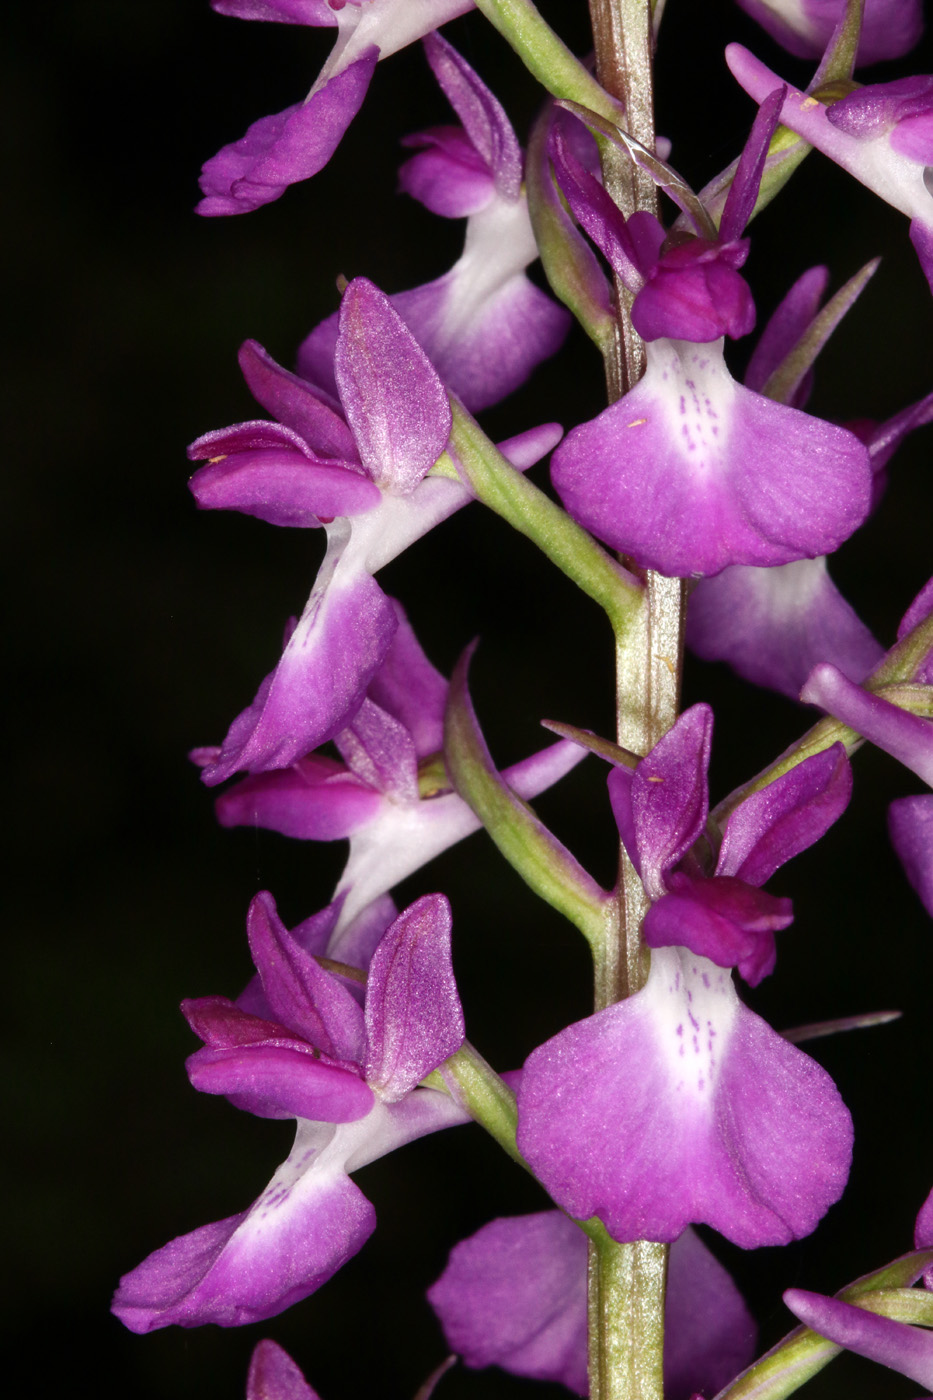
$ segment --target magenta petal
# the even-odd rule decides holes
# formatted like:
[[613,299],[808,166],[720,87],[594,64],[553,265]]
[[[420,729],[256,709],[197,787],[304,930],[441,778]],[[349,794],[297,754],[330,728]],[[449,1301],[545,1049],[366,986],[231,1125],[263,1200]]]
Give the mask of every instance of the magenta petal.
[[332,26],[337,24],[336,8],[327,0],[210,0],[211,6],[217,13],[249,20],[275,21],[285,23]]
[[226,1096],[260,1116],[298,1118],[327,1123],[347,1123],[362,1119],[373,1107],[373,1094],[361,1078],[345,1069],[323,1063],[315,1058],[311,1047],[298,1042],[244,1046],[227,1049],[203,1049],[188,1058],[186,1066],[192,1086],[201,1092]]
[[788,927],[793,920],[791,900],[777,898],[731,877],[718,877],[693,881],[683,873],[675,872],[668,877],[671,891],[651,906],[644,920],[644,939],[649,948],[684,947],[725,969],[736,967],[745,981],[753,987],[773,971],[776,959],[774,932]]
[[837,743],[823,752],[813,755],[743,802],[733,811],[725,824],[716,874],[734,876],[755,886],[763,885],[780,866],[816,842],[842,814],[849,802],[852,790],[851,768],[843,744]]
[[[325,971],[288,931],[278,917],[274,900],[268,892],[261,892],[251,901],[247,922],[251,955],[261,978],[267,1003],[278,1020],[318,1050],[339,1060],[360,1064],[363,1051],[363,1020],[358,1003],[336,977]],[[303,1117],[324,1118],[321,1114],[302,1113]]]
[[252,1355],[247,1380],[246,1400],[319,1400],[318,1396],[307,1383],[297,1365],[283,1348],[273,1341],[267,1339],[258,1343]]
[[587,1239],[579,1228],[559,1212],[550,1210],[531,1215],[494,1220],[452,1249],[445,1271],[426,1295],[442,1325],[448,1346],[472,1369],[497,1365],[518,1376],[561,1382],[581,1397],[587,1395],[587,1314],[586,1291]]
[[552,455],[552,479],[568,511],[599,538],[644,565],[671,576],[710,575],[731,564],[776,565],[829,552],[849,536],[868,513],[871,472],[867,450],[852,433],[749,392],[730,378],[719,346],[699,347],[685,342],[657,341],[648,346],[648,372],[635,388],[593,420],[571,431]]
[[441,87],[463,125],[470,140],[483,159],[494,178],[497,190],[505,198],[514,201],[519,198],[522,175],[522,153],[513,129],[500,103],[456,50],[435,31],[425,36],[424,45],[428,60]]
[[253,396],[275,419],[297,432],[314,454],[327,458],[338,458],[348,462],[359,461],[355,443],[347,425],[335,410],[309,383],[278,365],[263,347],[253,340],[246,340],[237,354],[241,370]]
[[273,830],[294,838],[308,840],[334,840],[344,838],[374,818],[382,803],[382,796],[332,760],[313,755],[286,768],[248,777],[221,794],[215,805],[217,819],[222,826],[253,826]]
[[399,168],[399,189],[416,199],[432,212],[447,218],[465,217],[485,207],[494,196],[494,183],[490,170],[461,127],[439,127],[408,137],[402,142],[406,147],[421,146],[422,150]]
[[[817,59],[821,57],[845,8],[844,0],[737,0],[742,9],[754,17],[773,38],[796,57]],[[922,0],[866,0],[857,56],[857,65],[862,66],[905,55],[918,41],[923,31]]]
[[375,1210],[333,1159],[340,1132],[300,1122],[292,1153],[248,1212],[202,1227],[163,1246],[122,1279],[112,1309],[132,1331],[143,1333],[172,1324],[194,1326],[209,1322],[225,1326],[243,1325],[276,1315],[317,1289],[360,1249],[375,1227]]
[[[933,1246],[933,1191],[931,1191],[918,1214],[915,1224],[914,1243],[916,1249],[925,1249]],[[933,1266],[923,1274],[924,1286],[928,1289],[933,1289]]]
[[347,545],[349,526],[329,526],[329,558],[325,555],[315,588],[275,670],[266,677],[252,704],[233,722],[217,759],[204,768],[203,780],[211,786],[242,770],[253,772],[286,767],[335,734],[357,710],[370,680],[384,658],[398,622],[391,604],[370,575],[348,567],[340,572],[340,557]]
[[933,795],[922,795],[895,800],[889,807],[888,821],[891,840],[901,860],[910,883],[920,898],[928,913],[933,917]]
[[836,1344],[897,1371],[929,1389],[933,1389],[933,1338],[928,1331],[878,1315],[843,1301],[798,1289],[785,1291],[784,1301],[792,1313],[808,1327]]
[[888,701],[857,686],[831,665],[820,665],[814,669],[801,692],[801,699],[810,704],[817,705],[888,753],[933,787],[933,721],[902,709]]
[[369,686],[368,695],[376,704],[400,721],[411,736],[419,759],[440,752],[443,746],[443,723],[448,683],[426,657],[400,604],[394,600],[398,626],[384,661]]
[[318,462],[305,454],[290,450],[265,448],[240,452],[209,464],[192,475],[189,485],[200,509],[230,509],[254,516],[274,525],[292,527],[315,527],[338,516],[354,516],[378,506],[382,498],[379,488],[366,478],[340,465]]
[[529,1056],[518,1093],[519,1149],[558,1205],[578,1220],[598,1215],[616,1240],[674,1240],[689,1223],[707,1223],[744,1248],[781,1243],[807,1235],[844,1188],[851,1158],[852,1121],[827,1073],[739,1003],[729,974],[693,954],[665,948],[653,952],[649,984],[638,994],[564,1030]]
[[[829,279],[828,270],[822,266],[815,266],[803,273],[792,286],[770,318],[761,334],[747,367],[744,382],[747,388],[760,393],[770,376],[794,347],[819,310]],[[801,407],[796,401],[793,406]]]
[[673,726],[637,767],[632,785],[632,812],[643,879],[649,896],[656,900],[665,892],[664,873],[677,863],[703,832],[708,813],[707,774],[710,758],[713,716],[709,705],[698,704],[681,714]]
[[463,1015],[451,965],[450,942],[451,922],[449,904],[443,895],[427,895],[412,904],[390,926],[373,955],[368,974],[365,1011],[368,1048],[365,1065],[366,1081],[389,1103],[397,1102],[462,1045],[465,1033]]
[[446,392],[426,356],[385,295],[365,278],[357,278],[346,288],[341,305],[334,368],[342,402],[363,462],[373,480],[394,494],[406,495],[412,492],[444,450],[450,432],[451,416]]
[[925,219],[916,218],[911,221],[909,228],[909,235],[930,288],[933,290],[933,217]]
[[402,805],[418,801],[417,757],[411,736],[403,724],[367,697],[348,725],[335,736],[335,743],[348,767],[358,779]]
[[734,565],[713,578],[701,579],[691,597],[687,623],[687,643],[704,660],[724,660],[743,678],[796,699],[810,671],[821,661],[830,661],[852,679],[860,682],[879,661],[884,651],[833,583],[824,557],[767,569]]
[[196,208],[198,213],[209,216],[245,213],[280,197],[287,187],[318,172],[328,161],[363,101],[380,51],[372,46],[301,104],[255,122],[238,142],[226,146],[203,166],[200,183],[204,197]]

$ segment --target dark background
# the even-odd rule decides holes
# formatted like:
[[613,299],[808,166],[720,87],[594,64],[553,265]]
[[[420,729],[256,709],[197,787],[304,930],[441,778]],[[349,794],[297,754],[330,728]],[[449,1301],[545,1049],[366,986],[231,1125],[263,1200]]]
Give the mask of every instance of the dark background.
[[[400,135],[451,118],[416,46],[379,67],[369,101],[326,172],[249,217],[201,221],[192,214],[199,163],[261,116],[301,98],[331,44],[330,32],[221,19],[201,0],[66,0],[13,8],[0,74],[5,302],[8,309],[7,510],[9,862],[6,940],[3,1199],[9,1234],[2,1310],[7,1364],[29,1367],[16,1393],[43,1396],[84,1381],[98,1394],[209,1400],[241,1396],[251,1346],[269,1334],[291,1349],[324,1400],[410,1397],[445,1349],[422,1292],[442,1269],[449,1246],[493,1215],[540,1208],[543,1198],[475,1127],[424,1140],[358,1174],[381,1223],[366,1249],[317,1295],[263,1326],[129,1335],[106,1311],[117,1276],[172,1236],[245,1208],[289,1149],[291,1125],[257,1120],[188,1087],[182,1063],[194,1044],[175,1007],[183,996],[239,992],[249,973],[243,916],[256,889],[271,888],[290,923],[323,906],[341,869],[344,846],[310,848],[264,832],[220,832],[185,750],[220,738],[277,656],[281,625],[304,602],[323,543],[314,532],[279,531],[242,516],[197,516],[186,490],[185,444],[200,433],[256,413],[236,370],[236,346],[249,334],[287,364],[300,338],[336,305],[335,277],[367,274],[390,292],[439,276],[456,257],[463,231],[393,193]],[[790,1284],[830,1291],[910,1247],[914,1215],[933,1182],[927,1062],[931,928],[886,843],[884,805],[919,785],[882,754],[862,752],[850,815],[771,886],[797,902],[775,976],[747,999],[779,1026],[895,1005],[906,1013],[899,1024],[814,1045],[854,1113],[858,1141],[850,1188],[813,1237],[790,1249],[745,1253],[709,1238],[743,1284],[769,1344],[792,1324],[779,1295]],[[445,671],[478,633],[473,695],[496,755],[505,765],[540,743],[540,715],[611,730],[610,635],[597,613],[499,522],[470,509],[446,524],[382,574],[384,587],[402,598],[431,658]],[[884,266],[822,359],[813,410],[829,418],[885,417],[931,388],[931,299],[908,242],[906,222],[815,154],[756,226],[749,272],[762,322],[793,278],[818,260],[830,264],[834,288],[878,252]],[[472,1040],[502,1069],[587,1009],[588,961],[575,933],[534,900],[479,835],[410,880],[398,901],[443,888],[455,908],[455,959]],[[697,187],[738,152],[753,111],[724,69],[723,43],[739,37],[801,84],[808,69],[782,56],[728,0],[670,2],[658,66],[659,129],[674,138],[674,162]],[[899,452],[883,507],[833,565],[842,589],[884,642],[931,571],[931,430]],[[716,704],[713,799],[755,771],[811,722],[801,708],[735,681],[723,668],[689,663],[684,700]],[[555,416],[568,426],[598,411],[603,401],[596,355],[582,337],[485,421],[497,436]],[[539,804],[542,814],[606,882],[612,880],[613,840],[602,770],[591,762]],[[520,65],[477,14],[447,32],[501,96],[522,135],[538,100]],[[827,1370],[807,1395],[909,1396],[913,1386],[850,1357]],[[443,1383],[443,1396],[518,1396],[534,1387],[501,1374],[454,1372]],[[574,47],[587,47],[584,5],[544,7]],[[878,77],[931,68],[930,46]]]

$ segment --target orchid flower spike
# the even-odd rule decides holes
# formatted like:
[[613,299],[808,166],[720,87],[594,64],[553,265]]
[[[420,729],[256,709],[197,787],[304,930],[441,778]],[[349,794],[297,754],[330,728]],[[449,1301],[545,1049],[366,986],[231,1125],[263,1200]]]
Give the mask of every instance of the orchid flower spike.
[[[450,785],[443,766],[443,721],[449,686],[424,654],[399,603],[394,603],[398,629],[355,717],[334,738],[343,763],[319,753],[311,753],[284,769],[245,778],[219,797],[215,808],[222,826],[259,825],[300,839],[321,840],[350,839],[349,859],[334,896],[343,898],[337,927],[344,928],[367,905],[440,853],[481,826],[480,820]],[[530,800],[562,777],[585,756],[585,750],[564,741],[540,751],[505,771],[505,779],[523,800]]]
[[912,220],[909,233],[928,282],[933,290],[933,200],[929,172],[933,162],[933,76],[918,76],[862,87],[827,105],[787,85],[741,45],[733,44],[725,52],[731,71],[745,91],[759,104],[772,99],[776,88],[785,90],[779,120]]
[[[406,138],[404,145],[419,149],[400,169],[399,188],[442,217],[467,219],[464,252],[452,269],[436,281],[393,295],[391,303],[418,340],[447,386],[473,413],[500,401],[526,380],[537,365],[559,348],[570,326],[569,314],[530,282],[524,271],[538,256],[522,183],[523,153],[501,104],[455,49],[437,33],[425,38],[426,56],[443,91],[463,125],[438,127]],[[298,354],[299,372],[327,387],[332,371],[336,318],[328,318],[305,340]]]
[[[592,533],[639,564],[671,576],[711,576],[730,565],[775,566],[834,550],[864,519],[869,509],[871,473],[867,451],[853,434],[735,384],[724,362],[723,335],[743,335],[754,325],[754,307],[739,271],[748,246],[739,236],[752,211],[781,100],[777,94],[761,111],[737,166],[717,239],[695,237],[665,250],[663,229],[652,216],[638,213],[626,222],[601,187],[554,134],[554,157],[559,179],[579,222],[602,249],[622,281],[634,292],[633,323],[647,341],[647,373],[636,386],[592,421],[571,430],[552,457],[552,480],[567,510]],[[695,196],[683,203],[687,213],[698,205]]]
[[[792,54],[801,58],[820,58],[825,51],[846,8],[845,0],[738,0],[740,7],[761,24],[768,34]],[[856,64],[862,66],[902,56],[915,46],[923,31],[922,0],[865,0]]]
[[209,216],[245,213],[279,198],[288,186],[313,176],[326,165],[365,98],[376,63],[474,7],[473,0],[210,0],[219,13],[243,18],[313,26],[337,26],[337,43],[304,101],[252,124],[242,139],[225,147],[203,165],[200,183],[204,197],[196,208],[200,214]]
[[[427,1294],[442,1325],[447,1343],[470,1369],[496,1365],[517,1376],[560,1382],[580,1396],[587,1395],[587,1237],[563,1214],[552,1210],[535,1214],[494,1220],[453,1248],[443,1273]],[[672,1243],[665,1305],[664,1388],[665,1400],[689,1400],[698,1392],[713,1395],[753,1359],[756,1336],[756,1325],[731,1277],[690,1228]]]
[[[274,671],[265,678],[251,705],[236,718],[220,748],[195,751],[206,783],[215,784],[241,770],[259,772],[288,766],[342,729],[361,704],[368,684],[385,658],[397,625],[396,611],[372,575],[472,497],[460,483],[426,475],[446,446],[451,421],[448,395],[424,353],[384,294],[362,277],[351,283],[344,294],[333,360],[337,397],[282,369],[253,341],[243,345],[239,361],[254,396],[278,421],[252,421],[208,434],[194,442],[188,455],[209,461],[191,479],[191,488],[201,509],[237,509],[278,525],[325,528],[329,543],[312,592]],[[551,447],[560,431],[549,425],[504,445],[515,464],[525,468]]]
[[842,746],[813,757],[735,809],[725,827],[713,875],[704,875],[699,855],[708,812],[706,781],[712,718],[706,705],[687,711],[633,773],[619,769],[610,776],[610,789],[622,839],[653,902],[645,921],[645,941],[654,948],[648,982],[640,992],[560,1032],[528,1057],[518,1094],[518,1147],[557,1204],[576,1220],[598,1215],[615,1240],[673,1240],[691,1223],[708,1223],[744,1248],[786,1242],[809,1233],[844,1188],[851,1154],[852,1121],[828,1075],[739,1002],[728,968],[737,963],[746,979],[756,982],[773,967],[773,931],[790,921],[789,902],[763,895],[757,888],[784,862],[819,838],[845,807],[852,782]]
[[[236,1003],[217,995],[183,1003],[188,1022],[206,1044],[187,1060],[190,1082],[205,1093],[219,1094],[258,1116],[298,1120],[294,1148],[259,1198],[245,1213],[199,1228],[156,1251],[122,1279],[112,1308],[132,1331],[146,1332],[174,1323],[190,1327],[211,1321],[227,1327],[269,1318],[317,1289],[360,1249],[375,1227],[375,1212],[348,1173],[423,1135],[467,1120],[467,1115],[444,1093],[418,1084],[461,1045],[465,1034],[450,958],[450,912],[443,895],[426,895],[387,926],[371,957],[362,1008],[353,990],[357,983],[320,965],[312,951],[331,930],[336,911],[330,908],[291,934],[283,927],[270,894],[259,894],[250,907],[247,930],[259,978]],[[384,903],[327,950],[357,952],[368,944],[386,909]]]

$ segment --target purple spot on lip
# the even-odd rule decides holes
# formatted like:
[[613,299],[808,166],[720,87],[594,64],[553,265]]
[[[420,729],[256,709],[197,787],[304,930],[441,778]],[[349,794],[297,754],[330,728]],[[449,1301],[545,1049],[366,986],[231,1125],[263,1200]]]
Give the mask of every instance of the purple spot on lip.
[[683,1027],[682,1023],[676,1027],[676,1033],[679,1037],[683,1035]]
[[708,989],[710,986],[710,982],[708,974],[704,972],[702,978],[704,986]]

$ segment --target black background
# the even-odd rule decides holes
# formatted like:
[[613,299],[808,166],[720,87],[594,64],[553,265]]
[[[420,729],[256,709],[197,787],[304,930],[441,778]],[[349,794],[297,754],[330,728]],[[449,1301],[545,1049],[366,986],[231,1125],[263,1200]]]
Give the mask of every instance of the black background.
[[[542,1195],[473,1127],[425,1140],[358,1174],[381,1222],[365,1251],[313,1298],[263,1326],[129,1335],[106,1311],[117,1276],[172,1236],[245,1208],[288,1150],[291,1126],[258,1120],[189,1089],[182,1062],[194,1043],[175,1008],[182,996],[239,992],[249,973],[243,915],[256,889],[271,888],[290,923],[324,905],[342,866],[343,846],[309,848],[265,832],[220,832],[185,750],[219,738],[276,658],[283,621],[302,606],[322,547],[317,533],[277,530],[242,516],[198,516],[186,491],[185,444],[200,433],[256,413],[235,366],[237,344],[251,335],[287,364],[300,338],[336,305],[335,277],[367,274],[390,292],[439,276],[456,256],[463,230],[394,195],[399,136],[450,117],[416,46],[378,67],[370,99],[326,172],[249,217],[201,221],[192,214],[199,163],[257,118],[301,98],[332,42],[328,32],[218,18],[203,0],[66,0],[14,8],[0,78],[9,403],[6,409],[9,826],[5,965],[3,1214],[9,1231],[2,1312],[7,1366],[26,1366],[16,1393],[43,1396],[83,1382],[98,1394],[209,1400],[241,1395],[251,1346],[269,1334],[291,1349],[324,1400],[410,1397],[445,1349],[423,1295],[453,1243],[494,1215],[542,1207]],[[933,1182],[927,1063],[931,928],[885,840],[885,803],[920,786],[881,754],[858,755],[856,796],[847,819],[770,886],[797,903],[774,976],[747,999],[778,1026],[893,1005],[906,1012],[900,1024],[814,1045],[855,1115],[858,1146],[849,1190],[813,1237],[790,1249],[744,1253],[710,1237],[745,1289],[770,1343],[792,1324],[779,1295],[790,1284],[830,1291],[910,1247],[914,1214]],[[609,732],[612,712],[610,637],[598,614],[499,521],[465,510],[384,572],[381,582],[403,600],[431,658],[445,671],[478,633],[473,695],[496,756],[506,764],[539,744],[542,714]],[[822,359],[813,410],[829,418],[885,417],[933,387],[933,307],[900,216],[814,154],[755,228],[748,271],[762,321],[794,277],[814,262],[828,262],[835,287],[878,252],[884,266]],[[406,882],[398,902],[442,888],[454,903],[456,965],[472,1040],[502,1069],[587,1009],[588,961],[576,933],[532,899],[480,835]],[[727,76],[721,48],[736,37],[802,84],[809,70],[781,55],[730,2],[669,3],[658,64],[659,129],[674,139],[673,163],[698,187],[739,151],[753,108]],[[898,453],[883,507],[833,563],[842,589],[884,642],[931,571],[931,430]],[[713,800],[764,764],[811,721],[801,708],[737,682],[721,667],[689,662],[684,697],[716,705]],[[579,335],[559,360],[484,420],[496,436],[557,416],[568,427],[602,407],[600,367]],[[612,881],[613,837],[602,772],[591,762],[538,809],[604,881]],[[475,13],[447,32],[504,100],[521,135],[538,99],[518,62]],[[848,1357],[810,1386],[810,1395],[910,1396],[914,1386]],[[455,1370],[442,1384],[446,1397],[530,1395],[531,1383]],[[572,46],[587,47],[585,7],[560,1],[544,8]],[[872,76],[931,68],[929,45],[904,65]]]

